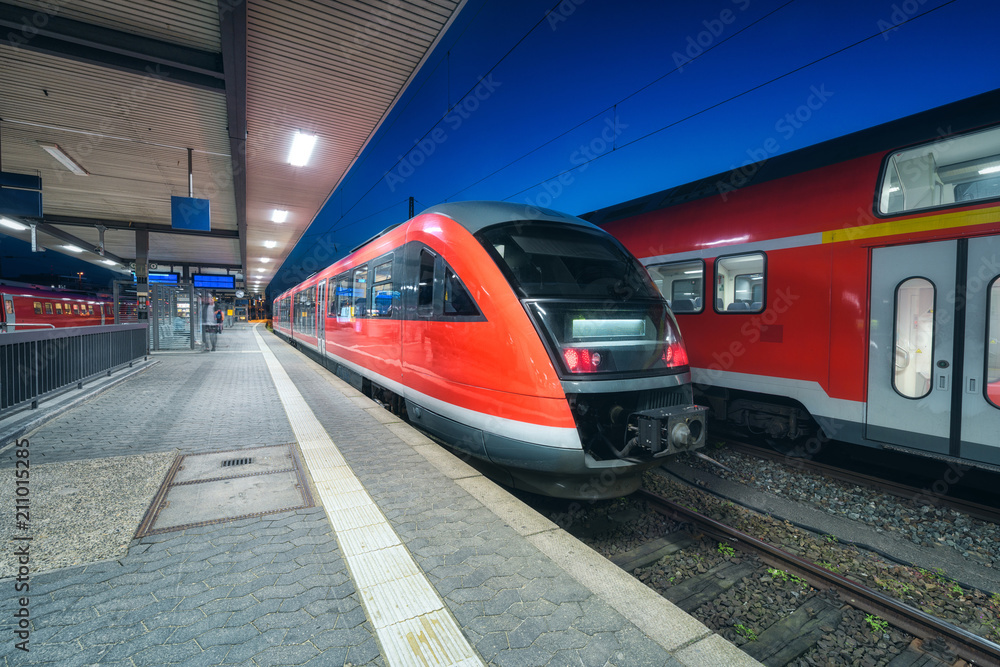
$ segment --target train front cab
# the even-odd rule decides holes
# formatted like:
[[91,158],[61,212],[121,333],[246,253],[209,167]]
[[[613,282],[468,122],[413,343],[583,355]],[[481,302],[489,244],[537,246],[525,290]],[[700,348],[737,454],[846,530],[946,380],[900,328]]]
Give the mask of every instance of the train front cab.
[[693,405],[686,351],[674,318],[639,263],[606,233],[584,225],[557,225],[544,220],[519,220],[480,229],[475,235],[520,302],[517,317],[527,316],[534,334],[542,341],[549,363],[535,358],[536,367],[551,369],[558,379],[562,400],[569,405],[582,453],[578,452],[576,465],[562,464],[563,480],[555,480],[551,471],[541,476],[524,465],[539,457],[527,447],[489,450],[490,458],[512,467],[516,486],[553,495],[572,497],[610,497],[628,493],[639,487],[642,471],[662,461],[662,457],[702,447],[705,441],[704,409]]

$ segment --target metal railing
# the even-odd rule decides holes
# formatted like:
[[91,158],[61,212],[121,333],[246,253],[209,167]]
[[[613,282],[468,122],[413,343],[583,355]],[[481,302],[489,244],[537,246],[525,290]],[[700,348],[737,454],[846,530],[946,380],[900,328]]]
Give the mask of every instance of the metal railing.
[[147,323],[63,328],[37,331],[19,331],[0,334],[0,417],[30,403],[30,407],[35,408],[40,400],[73,386],[81,389],[84,382],[101,375],[110,375],[113,370],[128,365],[148,354],[147,341]]

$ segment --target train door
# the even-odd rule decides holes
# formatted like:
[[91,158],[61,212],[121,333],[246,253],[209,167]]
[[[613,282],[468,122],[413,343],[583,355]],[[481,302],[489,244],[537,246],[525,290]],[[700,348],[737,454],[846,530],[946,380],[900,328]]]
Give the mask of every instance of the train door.
[[959,388],[962,401],[960,451],[961,457],[1000,465],[1000,236],[968,239],[968,257],[965,290],[966,294],[965,341],[962,383]]
[[321,355],[325,354],[325,326],[327,309],[326,306],[325,295],[326,281],[322,281],[317,285],[316,312],[316,327],[317,343],[318,349]]
[[1000,364],[996,340],[1000,334],[1000,239],[954,240],[874,249],[872,259],[870,333],[866,435],[867,439],[922,451],[1000,464],[1000,444],[996,435],[1000,430]]
[[3,294],[4,310],[4,315],[7,331],[15,331],[15,324],[16,320],[15,316],[13,300],[11,295]]

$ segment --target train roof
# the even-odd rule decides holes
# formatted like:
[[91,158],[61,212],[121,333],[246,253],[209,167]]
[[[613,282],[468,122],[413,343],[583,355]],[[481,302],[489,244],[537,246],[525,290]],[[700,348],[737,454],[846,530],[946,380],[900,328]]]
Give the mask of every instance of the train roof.
[[727,192],[880,152],[885,152],[925,141],[990,125],[997,122],[1000,105],[1000,89],[998,89],[800,149],[758,162],[753,169],[747,167],[723,172],[628,201],[586,213],[579,216],[597,225],[602,225],[621,219],[720,194],[720,184],[724,184]]
[[486,227],[503,222],[530,221],[551,221],[596,228],[594,224],[578,217],[552,210],[518,203],[491,201],[464,201],[443,203],[430,207],[420,214],[440,214],[446,216],[464,227],[473,234]]

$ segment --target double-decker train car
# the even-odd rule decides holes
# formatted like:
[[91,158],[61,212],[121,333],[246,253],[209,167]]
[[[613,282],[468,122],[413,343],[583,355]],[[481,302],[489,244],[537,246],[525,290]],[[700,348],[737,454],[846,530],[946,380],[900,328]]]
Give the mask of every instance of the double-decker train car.
[[704,409],[693,405],[686,351],[674,318],[641,264],[607,233],[575,217],[519,205],[490,202],[463,202],[438,205],[370,240],[334,265],[275,298],[272,313],[274,330],[319,358],[336,373],[453,448],[487,465],[487,472],[508,485],[553,496],[572,498],[616,497],[638,488],[642,471],[662,461],[664,456],[701,447],[705,442]]
[[73,292],[7,283],[0,283],[0,297],[4,301],[0,319],[0,332],[24,331],[51,328],[90,326],[114,323],[113,302],[105,297],[93,296]]
[[617,236],[646,266],[675,313],[688,342],[696,399],[708,403],[712,416],[765,437],[781,448],[796,449],[828,438],[878,448],[887,448],[987,467],[1000,465],[1000,138],[1000,91],[995,91],[582,216]]

